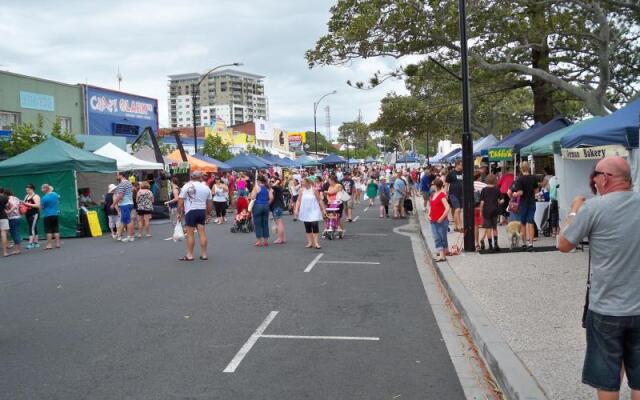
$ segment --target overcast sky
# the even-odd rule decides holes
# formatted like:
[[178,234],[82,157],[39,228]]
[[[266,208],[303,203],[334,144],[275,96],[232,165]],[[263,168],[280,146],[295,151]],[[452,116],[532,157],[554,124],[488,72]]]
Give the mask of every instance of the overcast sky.
[[209,68],[223,63],[244,62],[241,70],[266,76],[265,89],[269,100],[271,120],[288,131],[313,130],[313,102],[325,93],[336,89],[338,93],[323,100],[318,113],[318,131],[325,132],[324,105],[330,105],[332,131],[334,135],[342,122],[356,119],[360,108],[365,122],[376,120],[380,99],[389,91],[403,92],[402,82],[385,82],[381,87],[368,91],[353,89],[345,82],[365,79],[377,70],[393,67],[396,61],[379,59],[360,61],[344,67],[322,67],[309,70],[303,55],[326,30],[330,7],[336,1],[322,0],[254,0],[176,1],[154,0],[120,1],[2,1],[0,11],[0,69],[70,83],[85,83],[117,89],[117,67],[123,75],[122,90],[159,99],[161,126],[168,126],[167,98],[168,94],[167,75],[190,72],[204,72]]

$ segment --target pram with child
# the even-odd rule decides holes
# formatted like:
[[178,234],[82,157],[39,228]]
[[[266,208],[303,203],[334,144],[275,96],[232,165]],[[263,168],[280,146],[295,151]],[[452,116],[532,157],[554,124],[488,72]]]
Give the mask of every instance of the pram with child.
[[344,231],[340,227],[340,222],[342,210],[342,203],[338,201],[330,202],[326,210],[327,217],[324,222],[324,229],[322,235],[322,237],[332,241],[335,238],[343,239],[344,235]]
[[254,228],[252,221],[252,215],[248,208],[249,203],[245,196],[240,195],[238,198],[236,205],[236,214],[234,218],[234,222],[230,229],[231,233],[248,233],[253,232]]

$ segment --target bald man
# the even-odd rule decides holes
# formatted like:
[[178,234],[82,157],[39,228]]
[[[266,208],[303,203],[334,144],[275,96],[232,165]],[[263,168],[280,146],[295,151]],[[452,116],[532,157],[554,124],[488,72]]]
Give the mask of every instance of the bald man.
[[632,192],[630,165],[621,157],[609,157],[597,163],[591,178],[598,195],[588,200],[581,196],[575,198],[559,239],[558,247],[561,252],[571,251],[585,236],[589,240],[591,259],[591,286],[588,298],[588,310],[585,321],[587,345],[582,380],[586,384],[596,388],[600,400],[618,399],[622,375],[626,371],[633,400],[640,400],[640,211],[640,193]]

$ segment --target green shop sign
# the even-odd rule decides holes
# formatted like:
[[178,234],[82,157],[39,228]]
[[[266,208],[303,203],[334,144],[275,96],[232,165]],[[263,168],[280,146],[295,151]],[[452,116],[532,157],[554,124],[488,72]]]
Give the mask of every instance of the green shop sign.
[[490,148],[488,151],[488,155],[489,161],[507,161],[513,159],[513,148]]

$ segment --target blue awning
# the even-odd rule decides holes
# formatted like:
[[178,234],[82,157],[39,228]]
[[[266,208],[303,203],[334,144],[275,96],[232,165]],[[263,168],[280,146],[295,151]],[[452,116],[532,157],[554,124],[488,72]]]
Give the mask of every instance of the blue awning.
[[233,170],[231,166],[223,162],[208,156],[204,155],[200,153],[196,153],[191,156],[202,161],[215,165],[218,169],[220,171],[229,171]]

